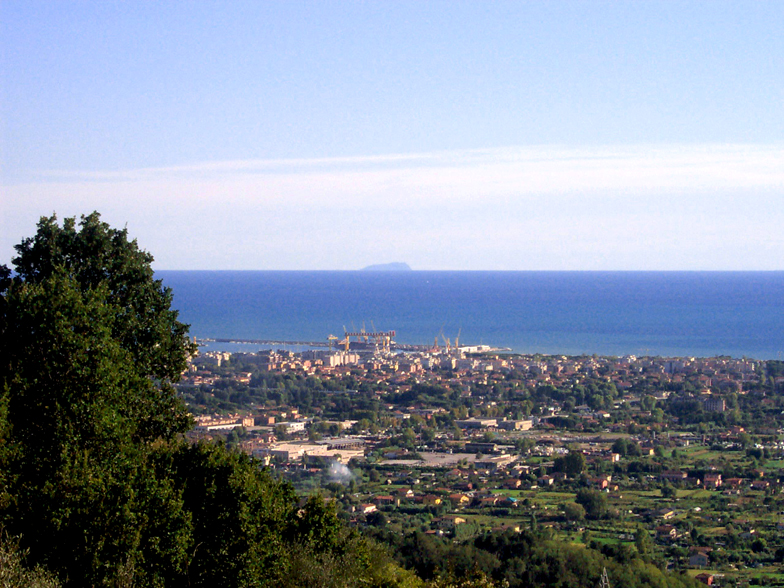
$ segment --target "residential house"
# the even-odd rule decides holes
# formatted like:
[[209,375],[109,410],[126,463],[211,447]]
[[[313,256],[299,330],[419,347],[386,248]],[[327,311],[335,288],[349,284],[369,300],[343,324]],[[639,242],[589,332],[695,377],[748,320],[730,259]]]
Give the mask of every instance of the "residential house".
[[697,551],[691,554],[689,558],[689,566],[703,568],[708,566],[710,562],[709,556],[706,553]]

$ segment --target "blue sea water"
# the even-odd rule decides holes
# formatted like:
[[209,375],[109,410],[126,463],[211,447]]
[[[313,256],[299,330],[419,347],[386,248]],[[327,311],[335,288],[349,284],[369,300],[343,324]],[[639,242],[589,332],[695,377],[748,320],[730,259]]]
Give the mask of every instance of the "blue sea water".
[[195,337],[303,341],[325,341],[328,335],[361,328],[396,331],[399,343],[429,344],[441,333],[454,340],[459,331],[461,343],[507,347],[520,353],[621,355],[702,356],[724,355],[762,359],[784,358],[784,272],[461,272],[439,271],[388,272],[336,271],[308,272],[282,271],[160,271],[155,274],[173,289],[175,306]]

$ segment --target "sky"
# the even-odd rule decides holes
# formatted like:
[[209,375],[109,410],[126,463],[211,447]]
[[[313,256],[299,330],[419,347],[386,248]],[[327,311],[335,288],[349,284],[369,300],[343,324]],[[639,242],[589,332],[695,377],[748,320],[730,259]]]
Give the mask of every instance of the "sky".
[[77,217],[97,209],[111,226],[124,227],[155,257],[155,269],[351,270],[378,263],[403,262],[418,270],[784,270],[784,2],[701,1],[309,1],[153,2],[0,0],[0,264],[12,261],[14,244],[33,234],[40,216]]

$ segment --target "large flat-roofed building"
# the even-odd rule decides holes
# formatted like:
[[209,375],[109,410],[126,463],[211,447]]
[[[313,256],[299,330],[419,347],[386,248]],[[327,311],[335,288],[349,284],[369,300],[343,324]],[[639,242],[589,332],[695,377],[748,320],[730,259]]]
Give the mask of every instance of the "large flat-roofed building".
[[507,430],[525,431],[531,429],[533,422],[531,419],[526,419],[522,420],[508,420],[498,421],[497,426],[502,429]]
[[328,450],[339,450],[343,449],[358,450],[364,450],[365,445],[365,441],[362,439],[350,437],[340,437],[342,438],[327,439],[316,442],[317,445],[325,446]]
[[477,468],[486,468],[491,470],[496,469],[503,469],[507,467],[516,460],[515,456],[507,454],[502,454],[500,455],[488,456],[476,459],[474,463]]
[[493,428],[497,427],[498,423],[497,419],[485,418],[469,418],[471,419],[460,420],[456,420],[455,423],[458,427],[465,429],[472,429]]
[[289,434],[297,432],[301,432],[305,430],[306,422],[302,421],[292,421],[286,422],[277,423],[276,426],[284,427],[286,433]]
[[352,459],[359,459],[364,458],[364,441],[354,439],[337,439],[313,443],[309,442],[299,442],[279,443],[255,450],[254,454],[261,456],[267,455],[281,459],[287,462],[293,462],[303,460],[309,457],[318,457],[330,459],[346,463]]

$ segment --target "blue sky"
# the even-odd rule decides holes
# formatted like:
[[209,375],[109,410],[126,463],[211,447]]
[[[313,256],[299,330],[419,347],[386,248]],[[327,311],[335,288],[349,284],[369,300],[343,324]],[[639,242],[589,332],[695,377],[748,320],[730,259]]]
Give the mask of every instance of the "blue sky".
[[373,263],[404,260],[417,269],[784,270],[784,11],[782,2],[587,2],[381,2],[48,2],[5,0],[0,3],[0,263],[11,261],[13,245],[33,233],[40,215],[72,216],[98,209],[112,225],[125,226],[155,257],[159,269],[354,269]]

